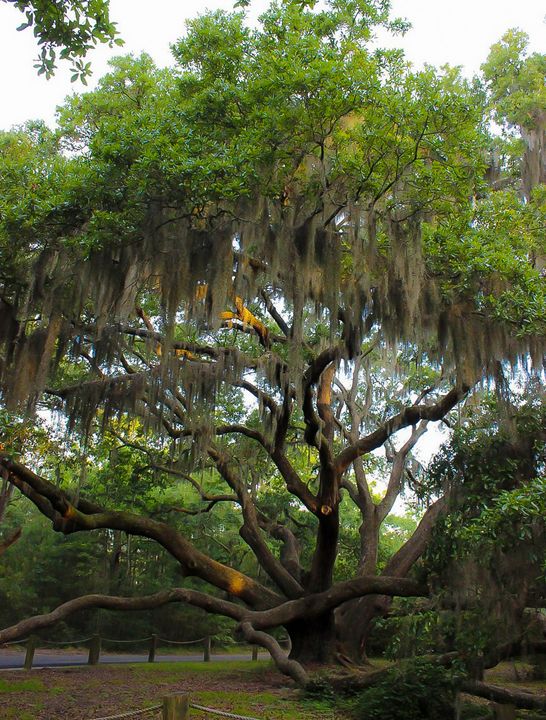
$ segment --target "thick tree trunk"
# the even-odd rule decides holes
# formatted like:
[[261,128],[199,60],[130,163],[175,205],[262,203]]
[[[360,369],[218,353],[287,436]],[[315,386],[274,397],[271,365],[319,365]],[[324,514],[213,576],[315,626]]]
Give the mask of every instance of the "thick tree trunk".
[[[384,595],[368,595],[343,604],[336,613],[336,632],[341,652],[353,662],[361,663],[366,661],[368,640],[377,619],[385,616],[392,604],[392,597]],[[416,530],[412,536],[389,561],[382,574],[401,578],[405,577],[424,551],[428,543],[435,521],[445,505],[445,500],[442,498],[429,507]]]
[[300,619],[284,626],[291,640],[292,645],[289,657],[305,665],[334,663],[336,648],[334,621],[333,613],[329,612],[319,617],[309,620]]
[[[359,598],[344,604],[336,613],[336,630],[339,652],[345,657],[356,663],[364,662],[367,658],[363,642],[368,636],[374,619],[385,611],[381,602],[382,596],[372,596],[368,598]],[[359,568],[359,576],[376,574],[379,543],[379,524],[376,517],[375,506],[370,504],[364,514],[364,520],[360,528],[361,554],[362,559]],[[365,599],[369,601],[364,604],[360,601]],[[382,607],[375,607],[379,602]]]
[[384,616],[388,612],[392,599],[385,596],[375,595],[357,599],[345,604],[336,619],[336,633],[340,652],[354,663],[365,663],[367,659],[367,646],[370,634],[377,619]]
[[339,508],[336,506],[328,515],[319,515],[319,526],[317,532],[317,540],[309,578],[306,589],[310,593],[322,592],[328,589],[332,586],[333,578],[333,570],[337,554],[337,546],[339,530]]

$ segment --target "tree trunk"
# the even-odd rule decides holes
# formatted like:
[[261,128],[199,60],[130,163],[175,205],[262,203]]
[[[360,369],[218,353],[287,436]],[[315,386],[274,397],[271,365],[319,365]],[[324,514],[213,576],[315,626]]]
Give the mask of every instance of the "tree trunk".
[[303,664],[330,664],[334,662],[336,646],[335,642],[334,619],[332,611],[310,621],[300,620],[294,621],[285,626],[292,643],[289,657]]
[[[349,601],[339,608],[336,614],[336,631],[339,650],[343,656],[349,658],[352,662],[359,663],[366,660],[364,641],[367,637],[373,624],[373,619],[383,612],[383,608],[375,606],[382,601],[382,596],[370,596]],[[361,561],[358,571],[359,575],[376,575],[379,541],[379,524],[376,518],[375,505],[370,505],[364,513],[364,519],[359,531],[361,547]]]
[[[392,604],[392,597],[383,595],[369,595],[346,603],[337,610],[336,617],[336,632],[341,652],[351,660],[357,663],[365,662],[367,657],[366,647],[369,636],[373,628],[375,620],[385,616]],[[424,551],[429,540],[435,521],[445,505],[445,500],[441,498],[429,507],[411,538],[393,555],[383,571],[382,575],[398,577],[405,577]],[[374,538],[378,537],[379,527],[374,536],[370,530],[368,541],[377,551]],[[370,567],[366,567],[367,571],[371,573]]]
[[342,607],[336,618],[336,628],[338,644],[341,653],[355,663],[365,663],[367,659],[367,642],[376,619],[385,616],[393,599],[379,595],[371,595],[347,603]]

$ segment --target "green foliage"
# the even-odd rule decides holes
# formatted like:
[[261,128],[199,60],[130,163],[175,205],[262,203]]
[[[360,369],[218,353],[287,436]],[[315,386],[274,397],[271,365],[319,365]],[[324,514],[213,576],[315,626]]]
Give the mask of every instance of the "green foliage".
[[546,285],[539,269],[529,262],[530,257],[542,256],[546,251],[544,236],[539,230],[546,222],[546,197],[543,186],[534,191],[530,202],[524,204],[514,191],[495,192],[474,207],[439,224],[425,226],[424,240],[430,272],[442,275],[447,258],[452,273],[441,282],[442,293],[455,305],[470,293],[474,298],[476,311],[496,318],[509,324],[516,336],[543,335],[546,331]]
[[0,694],[27,692],[39,692],[45,690],[45,687],[42,681],[38,680],[34,680],[12,681],[10,682],[0,679]]
[[[337,553],[336,580],[355,576],[362,558],[358,528],[374,498],[372,477],[389,474],[399,441],[388,447],[387,457],[365,459],[358,487],[348,469],[338,543],[332,507],[305,499],[331,484],[334,505],[339,483],[325,449],[310,446],[324,428],[301,414],[303,368],[329,344],[346,363],[333,384],[333,455],[414,403],[433,403],[456,374],[459,385],[473,385],[478,377],[499,375],[500,360],[519,368],[545,333],[546,301],[540,263],[544,250],[545,193],[537,186],[524,203],[513,183],[494,193],[484,180],[491,145],[512,157],[523,149],[491,140],[486,129],[487,99],[479,82],[465,80],[456,68],[412,70],[400,53],[378,49],[372,40],[378,26],[401,32],[404,24],[389,19],[387,0],[332,0],[320,6],[288,0],[271,4],[255,30],[247,26],[244,12],[212,12],[190,21],[187,34],[172,47],[178,67],[159,71],[148,56],[117,58],[95,91],[70,98],[60,110],[58,132],[34,123],[0,136],[0,250],[2,403],[34,403],[45,386],[56,399],[43,404],[66,413],[72,437],[22,446],[30,431],[21,418],[2,413],[0,430],[9,455],[44,459],[33,464],[71,497],[88,496],[112,510],[130,510],[168,522],[209,558],[240,570],[269,588],[276,569],[270,558],[267,578],[255,555],[285,559],[304,588],[314,552],[332,539],[332,560]],[[433,579],[449,571],[452,557],[465,558],[464,547],[486,547],[484,532],[495,539],[505,518],[521,533],[526,512],[531,533],[545,504],[535,483],[543,456],[529,438],[538,439],[545,413],[536,405],[515,429],[516,441],[497,427],[498,407],[483,422],[458,431],[437,458],[426,481],[418,468],[409,481],[427,498],[451,489],[454,503],[429,553],[427,569]],[[54,560],[81,589],[141,594],[180,582],[179,567],[145,540],[102,529],[88,540],[44,541],[43,527],[14,504],[7,518],[14,526],[24,519],[27,533],[10,551],[0,586],[5,612],[36,611],[62,600]],[[269,296],[287,319],[269,330],[286,334],[268,343],[247,327],[225,326],[226,312],[238,292],[257,317],[265,316]],[[408,638],[421,638],[421,647],[433,647],[436,631],[454,643],[451,619],[425,607],[396,631],[394,652],[404,652]],[[412,519],[389,516],[382,529],[378,565],[380,571],[416,528]],[[158,622],[164,628],[188,620],[193,631],[206,626],[201,614],[169,608]],[[343,374],[364,348],[369,350],[356,377],[352,408]],[[22,586],[22,572],[29,573],[30,543],[47,551],[34,560],[41,578]],[[331,515],[332,529],[315,539],[321,510]],[[407,480],[395,476],[379,516]],[[112,618],[103,612],[80,624],[111,627]],[[429,670],[420,668],[406,682],[425,686]],[[148,635],[147,617],[135,614],[132,629]],[[483,624],[472,634],[481,649],[488,628]],[[172,340],[199,346],[176,354]],[[276,523],[290,529],[291,553]],[[244,532],[254,534],[254,555],[243,540]],[[513,493],[525,485],[532,489],[535,499]],[[193,561],[184,571],[200,571]]]
[[482,68],[483,73],[489,89],[496,119],[499,124],[517,125],[527,128],[533,128],[539,123],[546,108],[546,55],[537,53],[527,54],[529,39],[525,33],[512,28],[504,34],[500,41],[492,46],[488,57]]
[[491,399],[489,409],[475,415],[466,425],[456,430],[449,444],[443,447],[431,464],[429,479],[440,483],[449,498],[448,511],[436,524],[431,542],[425,555],[423,571],[437,591],[437,604],[423,615],[403,621],[396,636],[399,648],[411,645],[413,639],[425,649],[459,650],[471,657],[487,652],[521,632],[525,624],[522,614],[529,592],[543,593],[545,588],[544,555],[546,549],[544,532],[546,440],[544,406],[528,391],[528,400],[503,406]]
[[91,74],[90,63],[85,63],[83,59],[89,50],[99,43],[107,43],[110,47],[114,45],[123,45],[123,41],[117,35],[116,24],[111,21],[109,15],[109,0],[1,0],[10,3],[25,15],[25,21],[16,29],[20,31],[31,27],[40,50],[40,54],[34,67],[47,78],[51,77],[56,70],[57,50],[59,59],[72,62],[72,81],[79,79],[87,85],[87,77]]
[[414,660],[388,671],[385,679],[359,694],[354,703],[354,717],[358,720],[442,720],[453,715],[457,682],[457,674],[444,668],[440,665],[421,660]]

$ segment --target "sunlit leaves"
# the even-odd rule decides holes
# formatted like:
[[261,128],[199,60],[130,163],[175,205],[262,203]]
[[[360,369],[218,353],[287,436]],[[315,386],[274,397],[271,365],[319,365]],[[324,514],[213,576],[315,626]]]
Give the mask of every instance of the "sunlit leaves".
[[517,125],[532,129],[538,123],[543,122],[543,115],[546,110],[546,55],[537,53],[528,54],[528,36],[521,31],[512,29],[506,32],[500,41],[493,45],[487,59],[482,68],[491,96],[497,122],[501,124]]

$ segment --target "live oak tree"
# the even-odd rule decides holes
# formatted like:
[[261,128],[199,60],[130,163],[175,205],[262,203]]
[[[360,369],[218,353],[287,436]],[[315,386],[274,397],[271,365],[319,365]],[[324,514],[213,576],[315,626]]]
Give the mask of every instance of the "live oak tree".
[[[411,453],[431,423],[446,421],[482,381],[494,379],[500,388],[508,371],[541,372],[544,330],[544,278],[536,258],[543,256],[545,196],[538,176],[530,180],[526,163],[518,179],[513,162],[492,161],[487,126],[488,99],[497,102],[495,79],[488,97],[477,81],[467,82],[454,69],[412,71],[399,52],[378,49],[370,43],[376,26],[402,31],[404,23],[389,20],[388,1],[333,2],[320,11],[292,1],[271,5],[257,30],[247,27],[242,13],[210,13],[190,22],[187,35],[174,46],[175,71],[157,70],[148,57],[118,59],[95,92],[68,100],[60,111],[58,133],[37,125],[3,136],[0,255],[1,398],[9,410],[53,408],[65,414],[68,427],[92,445],[99,433],[115,432],[123,445],[136,445],[157,478],[184,480],[195,493],[185,512],[213,512],[225,503],[240,520],[240,534],[263,570],[260,577],[200,550],[171,515],[143,516],[124,503],[99,502],[54,481],[46,467],[37,473],[5,443],[0,462],[3,475],[64,533],[107,528],[154,539],[178,560],[182,571],[223,593],[177,587],[145,598],[87,596],[0,633],[3,641],[84,607],[143,608],[179,600],[237,620],[245,638],[269,648],[280,668],[304,683],[307,661],[329,662],[336,655],[361,659],[371,622],[393,596],[427,596],[428,587],[407,576],[425,549],[446,498],[436,497],[411,538],[377,574],[378,533],[405,482],[421,482]],[[342,513],[349,502],[359,510],[361,557],[354,579],[334,581]],[[386,453],[386,489],[379,499],[371,490],[369,471],[380,448]],[[293,641],[290,659],[266,630],[283,625]],[[310,558],[300,553],[301,514],[315,535]],[[267,484],[283,488],[282,510],[267,500]],[[521,180],[533,189],[520,201]]]

